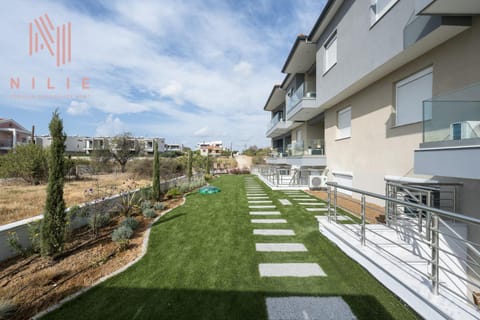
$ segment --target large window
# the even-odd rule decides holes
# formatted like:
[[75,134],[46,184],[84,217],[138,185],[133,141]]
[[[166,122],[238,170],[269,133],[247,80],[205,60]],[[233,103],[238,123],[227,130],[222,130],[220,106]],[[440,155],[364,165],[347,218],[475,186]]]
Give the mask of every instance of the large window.
[[328,39],[325,43],[324,46],[325,50],[324,61],[324,73],[325,73],[335,65],[337,61],[337,32],[335,31]]
[[396,126],[405,125],[422,121],[423,117],[423,101],[426,100],[431,99],[432,95],[432,82],[433,84],[432,68],[427,68],[403,80],[396,83]]
[[351,137],[351,107],[349,107],[338,111],[337,116],[337,131],[336,138],[338,139],[342,139]]
[[394,5],[400,0],[371,0],[371,23],[372,25],[378,21],[381,17],[387,13],[389,9]]

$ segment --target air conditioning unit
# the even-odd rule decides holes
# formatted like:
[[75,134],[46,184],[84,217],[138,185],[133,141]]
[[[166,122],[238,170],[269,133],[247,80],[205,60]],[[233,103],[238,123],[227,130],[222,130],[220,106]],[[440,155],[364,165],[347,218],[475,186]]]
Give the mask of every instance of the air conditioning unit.
[[450,124],[450,135],[453,140],[460,140],[465,139],[476,138],[480,137],[480,121],[463,121]]
[[311,189],[326,188],[327,186],[326,184],[327,180],[327,176],[321,175],[313,175],[309,176],[309,188]]

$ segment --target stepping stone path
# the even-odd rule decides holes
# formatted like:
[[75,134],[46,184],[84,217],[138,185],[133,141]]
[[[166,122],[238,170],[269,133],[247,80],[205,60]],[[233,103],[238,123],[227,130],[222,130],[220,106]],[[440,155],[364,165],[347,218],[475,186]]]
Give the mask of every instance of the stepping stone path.
[[251,209],[263,209],[272,208],[276,208],[276,206],[274,205],[253,205],[248,207]]
[[280,215],[282,214],[278,211],[252,211],[251,210],[250,215]]
[[254,229],[253,232],[254,235],[276,236],[294,236],[295,234],[296,233],[292,230],[288,229]]
[[300,277],[323,276],[327,276],[317,263],[259,263],[259,272],[261,277]]
[[[299,319],[355,319],[355,316],[341,297],[270,297],[266,298],[267,311],[269,320]],[[276,278],[295,277],[302,278],[327,276],[318,263],[306,262],[288,262],[282,263],[277,261],[273,263],[259,263],[258,270],[261,278]],[[281,216],[282,212],[273,210],[267,211],[262,211],[254,209],[275,209],[276,205],[252,205],[263,203],[272,203],[268,196],[254,178],[246,178],[246,193],[250,210],[249,216]],[[301,243],[292,241],[279,243],[255,243],[256,252],[261,252],[265,255],[265,259],[276,252],[291,253],[307,252],[309,250]],[[299,190],[286,190],[282,192],[302,206],[325,206],[325,204]],[[253,236],[272,236],[295,237],[296,233],[291,229],[281,229],[275,228],[264,229],[253,229]],[[251,224],[287,224],[287,219],[251,219]],[[286,206],[292,205],[289,199],[278,199],[281,205]],[[327,208],[306,208],[307,211],[327,211]]]
[[269,224],[280,224],[287,223],[287,220],[283,219],[251,219],[251,223],[255,223],[258,224],[262,223]]
[[307,252],[308,250],[303,244],[299,243],[257,243],[256,246],[256,251],[259,252]]
[[328,212],[328,208],[304,208],[308,211],[313,212]]
[[292,203],[287,199],[278,199],[281,204],[284,205],[292,205]]
[[348,320],[356,319],[347,303],[340,297],[272,297],[266,299],[268,318],[270,320],[301,319],[325,319]]

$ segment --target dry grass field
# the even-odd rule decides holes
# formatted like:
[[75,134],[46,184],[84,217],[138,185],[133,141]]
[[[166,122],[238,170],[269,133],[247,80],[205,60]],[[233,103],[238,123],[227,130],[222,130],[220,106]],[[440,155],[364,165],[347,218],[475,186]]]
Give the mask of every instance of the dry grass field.
[[[9,223],[41,214],[45,203],[46,193],[46,185],[41,185],[35,186],[16,181],[9,180],[0,182],[0,225]],[[120,187],[127,179],[133,176],[127,173],[122,174],[118,173],[113,174],[85,176],[82,180],[74,181],[66,181],[64,191],[64,197],[68,207],[85,202],[89,201],[84,195],[85,190],[91,188],[96,188],[97,184],[103,188],[110,188],[114,186]],[[141,187],[151,184],[151,180],[141,179],[135,179],[136,183]]]

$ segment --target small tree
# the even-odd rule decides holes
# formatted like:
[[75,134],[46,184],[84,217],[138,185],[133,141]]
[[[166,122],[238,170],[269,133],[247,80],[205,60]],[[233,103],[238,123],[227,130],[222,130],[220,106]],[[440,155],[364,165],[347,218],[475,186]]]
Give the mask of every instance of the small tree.
[[138,142],[134,139],[130,133],[123,133],[123,134],[115,137],[109,147],[110,152],[115,161],[121,166],[121,173],[125,172],[125,168],[128,161],[133,158],[139,155],[142,150],[142,148]]
[[188,180],[190,183],[193,173],[192,175],[193,158],[193,154],[191,150],[188,151],[187,168],[187,174]]
[[206,174],[210,174],[210,158],[208,154],[207,153],[206,160]]
[[153,145],[154,151],[154,157],[153,168],[152,187],[153,199],[157,201],[160,201],[161,194],[159,193],[161,192],[160,187],[160,166],[159,159],[158,144],[155,140]]
[[61,252],[63,248],[65,232],[64,232],[66,221],[65,204],[63,196],[65,159],[64,157],[66,136],[63,131],[63,122],[59,115],[58,110],[52,114],[52,119],[49,125],[50,134],[52,138],[52,144],[50,149],[49,164],[49,173],[44,217],[41,230],[41,254],[51,256]]

